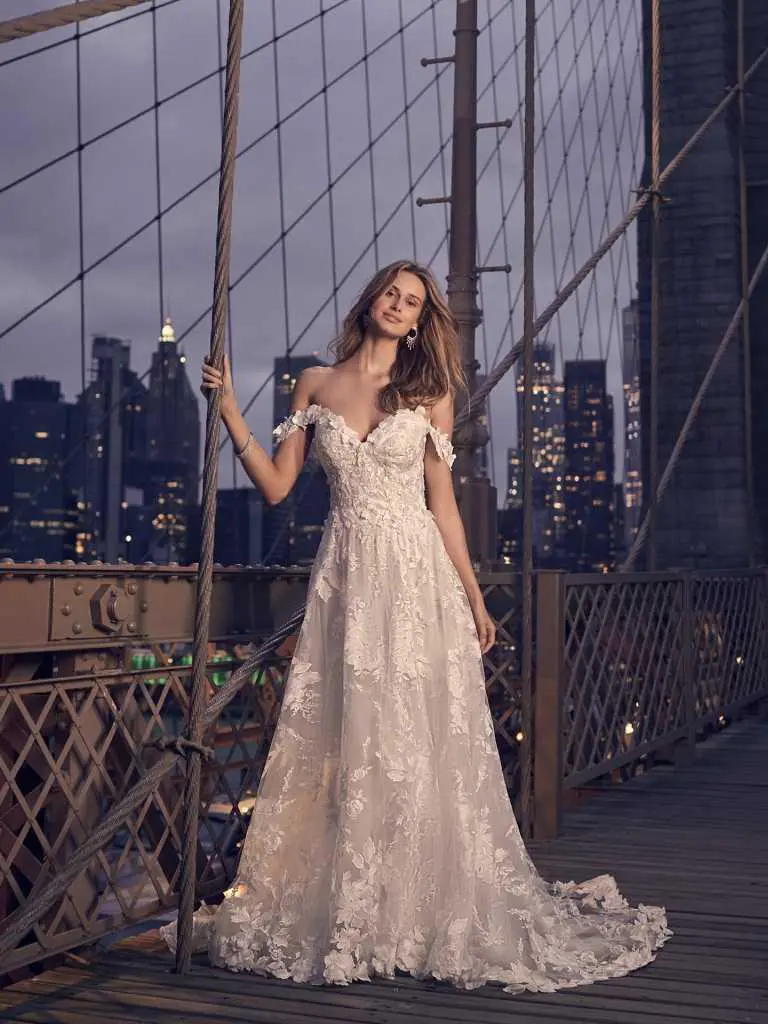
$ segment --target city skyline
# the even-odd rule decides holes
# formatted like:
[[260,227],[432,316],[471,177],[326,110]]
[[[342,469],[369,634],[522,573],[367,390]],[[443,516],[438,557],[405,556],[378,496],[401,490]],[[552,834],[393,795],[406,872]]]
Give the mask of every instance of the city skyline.
[[[405,119],[382,136],[371,157],[376,179],[376,213],[371,213],[368,162],[356,164],[334,187],[334,253],[330,252],[326,198],[232,292],[232,332],[236,391],[243,405],[264,389],[247,418],[258,439],[268,445],[272,426],[268,380],[274,359],[300,338],[294,354],[325,356],[339,319],[376,265],[407,253],[429,260],[444,238],[445,220],[440,207],[415,208],[414,197],[443,193],[443,161],[432,163],[409,200],[384,228],[407,188]],[[618,168],[609,196],[596,175],[586,197],[572,196],[582,215],[571,223],[565,186],[547,194],[544,162],[580,164],[579,146],[562,153],[558,130],[546,133],[537,160],[542,233],[536,260],[537,305],[544,306],[573,267],[591,253],[594,231],[619,221],[637,177],[637,137],[641,127],[641,95],[637,64],[639,5],[608,25],[614,49],[602,49],[603,33],[581,9],[572,13],[575,38],[554,16],[540,24],[542,48],[555,46],[565,67],[573,64],[607,103],[610,93],[626,115],[615,139],[590,108],[581,115],[585,143]],[[209,315],[192,327],[211,300],[217,183],[213,180],[163,217],[163,297],[158,279],[156,225],[86,277],[84,339],[109,334],[132,340],[135,364],[145,366],[163,317],[173,316],[193,377],[209,345]],[[164,99],[216,64],[216,4],[188,0],[157,12],[161,114],[160,158],[162,205],[168,207],[218,164],[219,101],[216,77],[175,101]],[[8,285],[0,299],[0,331],[78,272],[76,170],[72,159],[0,195],[0,268]],[[232,271],[234,282],[279,236],[279,206],[290,224],[324,187],[326,145],[320,97],[282,129],[284,188],[277,179],[271,135],[238,161]],[[94,261],[153,216],[155,205],[154,120],[150,114],[83,151],[85,262]],[[490,167],[480,179],[478,198],[480,255],[487,264],[513,263],[513,276],[485,275],[480,283],[485,323],[477,338],[478,357],[493,362],[521,332],[521,305],[514,297],[521,271],[522,204],[513,201],[494,244],[501,223],[496,170],[514,187],[522,166],[516,130],[505,134],[499,162],[494,155],[496,132],[478,132],[478,165]],[[68,148],[76,131],[73,70],[62,49],[0,69],[21,105],[0,112],[3,137],[11,141],[0,156],[0,187]],[[115,17],[118,26],[83,38],[83,134],[86,141],[152,102],[152,19]],[[555,344],[560,372],[563,357],[608,355],[613,390],[618,397],[622,383],[617,312],[634,290],[634,236],[631,230],[612,270],[608,262],[542,338]],[[79,288],[75,285],[5,338],[4,382],[43,366],[70,398],[81,390]],[[320,74],[318,23],[292,33],[306,4],[284,3],[278,9],[280,109],[288,113],[307,100]],[[375,85],[370,98],[374,131],[382,131],[405,101],[399,77],[382,73],[401,59],[396,6],[367,3],[367,28]],[[520,12],[498,0],[488,10],[498,42],[499,104],[490,90],[489,31],[480,31],[480,119],[519,115],[515,59],[502,66],[501,51],[513,53],[522,35]],[[363,65],[336,83],[329,96],[330,157],[338,174],[366,147]],[[414,104],[408,121],[414,173],[420,173],[450,134],[452,81],[448,72]],[[436,44],[429,3],[416,3],[407,33],[406,89],[413,98],[432,81],[418,59],[453,46],[453,4],[435,7]],[[242,147],[271,128],[274,68],[266,53],[243,61]],[[505,449],[516,440],[513,379],[496,388],[491,404],[494,444],[488,455],[499,494],[504,491]],[[338,76],[360,56],[360,19],[329,10],[325,16],[328,65]],[[540,121],[571,119],[578,109],[577,81],[570,77],[561,90],[551,62],[538,70]],[[247,14],[243,50],[250,52],[274,37],[267,12]],[[598,67],[581,66],[574,42],[595,32],[601,43]],[[615,75],[621,41],[627,46],[627,95]],[[445,288],[447,264],[444,246],[432,266]],[[244,481],[229,459],[221,466],[224,482]],[[36,46],[23,39],[5,51],[16,56]]]

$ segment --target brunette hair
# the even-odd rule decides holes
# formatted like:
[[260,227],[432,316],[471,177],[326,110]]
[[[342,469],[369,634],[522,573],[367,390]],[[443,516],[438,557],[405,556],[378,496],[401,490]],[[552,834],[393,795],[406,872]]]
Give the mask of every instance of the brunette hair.
[[387,290],[400,272],[406,271],[418,277],[424,285],[426,296],[419,318],[417,343],[411,350],[404,342],[398,345],[391,381],[379,393],[379,404],[382,412],[393,413],[403,406],[411,408],[421,404],[431,405],[447,393],[453,394],[460,388],[467,388],[461,361],[457,321],[447,304],[431,271],[424,266],[408,260],[400,260],[380,269],[366,285],[344,320],[341,333],[330,345],[337,364],[348,360],[361,345],[367,328],[370,308],[377,298]]

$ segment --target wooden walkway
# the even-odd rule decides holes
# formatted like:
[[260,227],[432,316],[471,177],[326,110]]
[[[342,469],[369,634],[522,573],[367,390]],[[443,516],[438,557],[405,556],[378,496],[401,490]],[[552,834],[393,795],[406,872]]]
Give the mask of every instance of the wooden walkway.
[[169,957],[159,952],[155,932],[103,952],[91,951],[82,959],[0,992],[0,1020],[41,1024],[261,1024],[329,1024],[333,1022],[384,1024],[451,1024],[514,1021],[584,1024],[703,1024],[768,1024],[768,723],[750,718],[699,747],[694,765],[681,769],[658,769],[645,777],[603,793],[567,816],[564,836],[551,844],[534,844],[532,851],[543,875],[577,879],[611,870],[631,902],[665,902],[675,934],[650,966],[626,978],[560,993],[510,996],[494,985],[464,994],[444,984],[416,982],[405,976],[389,982],[357,983],[348,987],[312,987],[216,970],[198,962],[188,978],[171,975]]

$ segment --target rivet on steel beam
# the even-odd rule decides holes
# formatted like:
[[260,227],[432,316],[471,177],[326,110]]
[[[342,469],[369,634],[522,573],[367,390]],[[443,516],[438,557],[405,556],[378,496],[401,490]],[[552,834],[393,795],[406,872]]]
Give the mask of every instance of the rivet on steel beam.
[[79,623],[74,623],[72,629],[73,634],[78,635],[82,633],[83,626]]
[[82,595],[84,591],[84,587],[82,583],[77,583],[74,587],[74,593],[78,596]]
[[138,589],[136,583],[132,582],[128,582],[126,585],[126,592],[130,595],[135,595]]
[[65,604],[61,609],[62,615],[67,616],[72,615],[72,608],[70,604]]
[[127,632],[132,633],[136,632],[137,627],[135,622],[129,622],[127,625]]

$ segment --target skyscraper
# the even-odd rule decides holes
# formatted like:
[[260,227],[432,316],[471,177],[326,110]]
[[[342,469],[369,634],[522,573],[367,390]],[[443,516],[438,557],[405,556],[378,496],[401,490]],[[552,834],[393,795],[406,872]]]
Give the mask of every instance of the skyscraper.
[[623,386],[625,421],[624,449],[623,514],[622,518],[624,530],[621,547],[628,551],[640,526],[642,509],[642,469],[639,344],[638,329],[638,304],[636,298],[622,311],[623,377]]
[[143,506],[143,480],[146,458],[147,389],[130,366],[130,343],[124,339],[97,335],[92,342],[91,381],[78,398],[74,411],[71,443],[72,453],[72,477],[84,508],[85,528],[81,557],[95,557],[111,563],[122,557],[130,560],[133,548],[147,550],[149,534],[138,535],[141,529],[135,513],[136,506]]
[[[740,245],[739,117],[735,101],[709,129],[663,188],[671,202],[662,206],[659,245],[660,323],[658,377],[658,465],[661,474],[698,388],[741,297]],[[768,401],[768,277],[764,274],[750,302],[751,380],[745,380],[744,338],[734,338],[718,369],[657,513],[657,567],[680,566],[722,568],[745,565],[754,557],[764,557],[768,518]],[[661,167],[665,166],[736,83],[739,4],[731,0],[665,0],[661,7]],[[742,140],[746,172],[747,238],[751,274],[768,241],[768,76],[764,67],[750,79],[745,97],[746,127]],[[644,503],[650,500],[648,481],[650,465],[651,239],[650,206],[639,223],[639,315]],[[768,37],[768,4],[763,0],[743,0],[745,66],[755,62]],[[646,147],[645,184],[650,184],[651,90],[650,1],[644,0]],[[748,496],[750,475],[754,486],[757,516],[753,535]],[[751,467],[748,460],[750,431],[753,455]],[[746,421],[751,398],[751,420]]]
[[253,485],[234,489],[219,489],[217,496],[217,507],[215,527],[214,552],[214,560],[224,565],[254,565],[261,562],[263,547],[263,521],[265,505],[262,496]]
[[606,571],[614,565],[614,462],[613,403],[606,386],[606,364],[604,360],[582,360],[565,363],[565,468],[564,477],[565,533],[564,553],[565,567],[573,572]]
[[150,542],[147,557],[156,562],[192,560],[195,556],[198,507],[198,484],[200,468],[200,420],[198,400],[187,375],[184,355],[179,352],[171,320],[167,318],[152,358],[147,392],[147,456],[144,476],[143,503],[150,511]]
[[[564,448],[563,383],[555,378],[554,346],[537,342],[534,346],[534,372],[532,386],[533,512],[533,538],[535,563],[542,567],[553,567],[558,564],[563,539],[564,517],[562,495]],[[520,467],[520,479],[522,483],[524,400],[522,368],[517,379],[518,408],[517,414],[519,446],[517,457]]]
[[[330,497],[324,473],[312,450],[292,491],[283,502],[266,510],[263,559],[266,564],[308,564],[314,559],[330,504]],[[274,362],[273,420],[275,427],[290,413],[292,394],[299,374],[306,368],[324,364],[317,356],[277,357]]]
[[27,377],[13,381],[11,401],[0,401],[0,555],[20,561],[29,561],[39,558],[52,561],[75,557],[80,510],[70,482],[69,466],[65,462],[68,449],[72,407],[63,401],[59,382],[39,377]]

